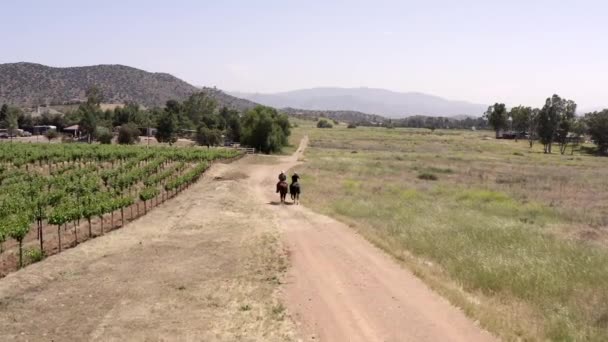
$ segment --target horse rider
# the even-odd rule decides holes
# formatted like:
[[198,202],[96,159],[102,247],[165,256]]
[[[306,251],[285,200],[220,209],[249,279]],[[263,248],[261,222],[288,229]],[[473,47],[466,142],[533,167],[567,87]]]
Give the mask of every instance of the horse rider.
[[294,171],[293,175],[291,176],[292,182],[292,184],[298,183],[298,182],[300,178],[301,177],[297,174],[298,173]]
[[279,191],[279,186],[281,183],[286,181],[287,177],[283,170],[281,172],[278,177],[279,181],[277,184],[277,194]]

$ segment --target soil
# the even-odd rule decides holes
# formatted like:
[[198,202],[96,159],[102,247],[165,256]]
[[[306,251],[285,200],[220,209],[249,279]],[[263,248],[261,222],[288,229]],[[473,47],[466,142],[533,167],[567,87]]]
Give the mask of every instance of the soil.
[[13,273],[0,280],[0,340],[60,341],[77,340],[108,341],[176,341],[227,340],[283,341],[292,339],[322,341],[491,341],[493,337],[467,318],[463,313],[431,290],[412,274],[343,224],[298,205],[280,204],[274,190],[279,172],[297,166],[307,144],[306,137],[294,155],[265,161],[269,158],[246,157],[230,164],[216,164],[192,187],[121,229],[113,231]]

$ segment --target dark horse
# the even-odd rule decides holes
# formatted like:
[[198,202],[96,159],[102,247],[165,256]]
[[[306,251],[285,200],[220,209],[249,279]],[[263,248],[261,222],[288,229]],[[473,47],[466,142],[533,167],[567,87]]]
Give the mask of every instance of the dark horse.
[[290,189],[290,192],[291,198],[294,204],[299,204],[299,199],[301,190],[300,188],[300,184],[297,182],[293,182],[290,186],[289,191]]
[[280,181],[277,185],[277,193],[280,193],[280,197],[281,203],[285,203],[286,193],[287,195],[288,189],[288,183],[284,181]]

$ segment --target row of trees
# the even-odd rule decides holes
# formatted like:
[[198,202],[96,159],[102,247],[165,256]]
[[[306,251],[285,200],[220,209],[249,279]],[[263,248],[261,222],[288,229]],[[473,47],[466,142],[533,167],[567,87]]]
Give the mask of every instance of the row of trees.
[[184,101],[169,100],[164,108],[155,108],[145,109],[133,102],[111,110],[102,110],[103,96],[98,88],[92,87],[86,91],[87,101],[79,105],[77,109],[68,112],[64,115],[45,114],[34,118],[15,107],[3,106],[0,115],[0,126],[20,127],[31,130],[35,125],[54,125],[60,130],[70,125],[78,124],[81,132],[89,142],[97,140],[103,143],[112,143],[114,128],[120,126],[117,141],[122,144],[132,144],[138,142],[140,133],[150,128],[157,128],[155,136],[158,141],[173,144],[181,136],[187,136],[195,139],[200,145],[211,146],[220,145],[225,141],[236,142],[256,148],[266,153],[276,152],[286,145],[290,131],[290,127],[287,115],[278,113],[274,108],[261,106],[242,112],[224,106],[220,107],[213,97],[204,92],[194,94]]
[[589,134],[598,147],[598,151],[603,154],[607,153],[608,133],[608,110],[593,113],[589,113],[584,116],[576,116],[577,105],[574,101],[562,98],[558,94],[546,99],[544,106],[541,109],[523,106],[512,107],[509,111],[504,103],[496,103],[488,108],[484,116],[488,123],[495,131],[498,138],[501,132],[508,130],[514,131],[515,136],[523,135],[527,137],[531,148],[536,140],[543,144],[544,153],[552,153],[552,145],[557,142],[561,154],[565,153],[569,143],[573,149],[585,134]]

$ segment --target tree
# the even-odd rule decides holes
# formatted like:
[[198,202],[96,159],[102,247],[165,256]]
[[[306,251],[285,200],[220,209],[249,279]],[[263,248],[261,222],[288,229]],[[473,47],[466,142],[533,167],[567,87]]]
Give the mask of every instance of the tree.
[[198,128],[196,136],[196,140],[199,145],[210,147],[211,146],[218,146],[221,142],[221,136],[222,134],[220,130],[216,129],[210,129],[203,125]]
[[20,127],[18,127],[18,120],[20,115],[21,117],[22,113],[22,112],[19,108],[15,107],[9,107],[8,111],[5,117],[5,122],[4,127],[6,127],[11,138],[16,134],[16,130]]
[[489,124],[494,130],[496,134],[496,138],[500,137],[499,136],[499,132],[507,127],[507,114],[506,107],[504,103],[495,103],[494,105],[489,107],[487,111],[484,114],[484,118],[486,118]]
[[181,106],[181,111],[177,112],[178,115],[179,129],[191,129],[199,126],[204,122],[208,128],[215,128],[222,129],[225,124],[220,116],[216,112],[217,103],[214,98],[205,92],[201,92],[191,95]]
[[141,110],[139,104],[132,102],[128,102],[125,106],[121,107],[116,107],[111,114],[111,118],[113,126],[121,126],[128,123],[134,123],[138,125],[146,125],[146,114]]
[[99,107],[100,105],[103,101],[103,95],[99,87],[95,86],[91,86],[86,90],[87,104],[93,107]]
[[557,129],[557,137],[560,147],[560,153],[564,154],[566,150],[567,144],[569,140],[569,135],[572,130],[575,123],[575,115],[577,106],[575,102],[571,100],[563,100],[560,113],[559,114],[559,123]]
[[521,106],[517,106],[512,108],[509,112],[509,116],[512,118],[512,122],[513,128],[516,132],[524,132],[528,130],[530,118],[532,114],[533,109],[530,107]]
[[29,231],[32,218],[29,213],[18,213],[4,219],[5,223],[7,226],[8,235],[19,243],[19,268],[23,267],[23,241],[25,237]]
[[529,117],[528,118],[528,124],[527,128],[529,145],[531,149],[532,148],[535,140],[538,139],[538,129],[539,115],[540,111],[538,108],[534,108],[531,112]]
[[87,103],[80,106],[79,110],[81,117],[79,123],[79,127],[81,131],[87,135],[88,143],[91,143],[95,137],[96,129],[98,124],[97,116],[98,112],[97,108],[92,106]]
[[0,128],[5,128],[5,126],[4,125],[8,114],[9,108],[7,104],[3,104],[1,108],[0,109]]
[[333,126],[330,122],[325,119],[322,119],[317,122],[317,128],[333,128]]
[[155,137],[160,142],[166,142],[170,145],[177,141],[177,121],[176,114],[169,110],[165,110],[158,119],[157,127],[157,131]]
[[290,134],[289,121],[287,115],[278,113],[274,108],[262,106],[261,105],[247,111],[242,119],[241,126],[242,130],[241,139],[241,143],[248,146],[254,147],[265,153],[279,152],[282,148],[288,144],[288,137]]
[[538,118],[537,132],[540,140],[543,144],[545,153],[551,153],[553,141],[557,138],[560,144],[560,150],[565,152],[565,147],[576,109],[576,104],[574,101],[566,100],[555,94],[551,97],[546,99],[545,104],[539,113]]
[[589,113],[585,115],[585,120],[588,132],[598,149],[598,153],[602,155],[608,155],[608,109],[604,109],[603,111],[597,112]]
[[123,124],[119,130],[118,137],[118,144],[134,144],[139,142],[140,138],[139,136],[140,132],[138,127],[133,123],[126,123],[128,124]]
[[240,114],[237,110],[229,109],[227,107],[223,107],[220,111],[219,115],[221,116],[225,123],[226,137],[229,141],[238,142],[240,141],[241,133],[241,125]]

